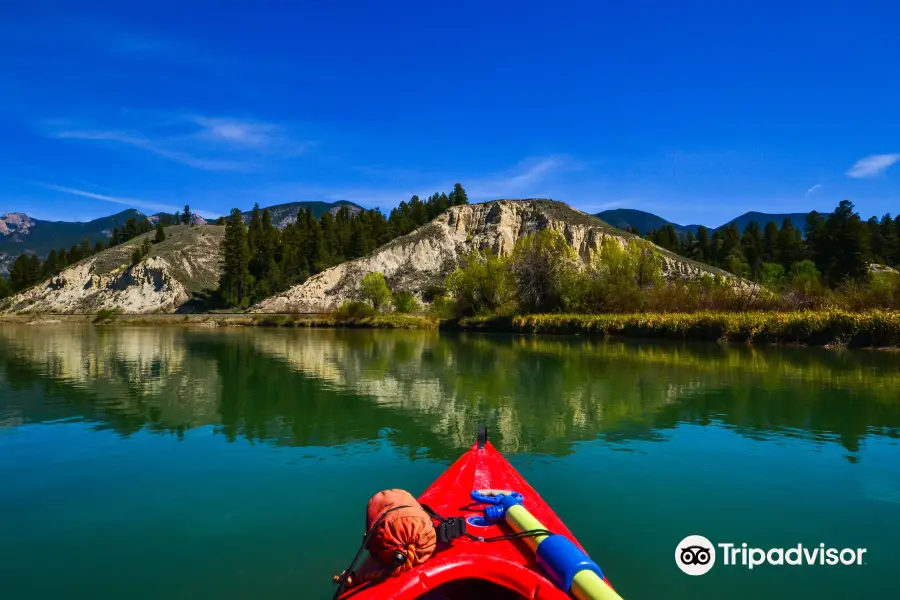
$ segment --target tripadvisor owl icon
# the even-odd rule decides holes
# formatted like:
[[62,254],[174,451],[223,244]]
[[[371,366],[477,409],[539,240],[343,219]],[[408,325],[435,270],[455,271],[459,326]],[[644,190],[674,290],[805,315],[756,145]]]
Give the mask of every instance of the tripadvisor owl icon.
[[699,535],[689,535],[677,545],[675,553],[676,563],[681,570],[688,575],[697,576],[705,574],[714,566],[716,558],[715,547],[707,538]]

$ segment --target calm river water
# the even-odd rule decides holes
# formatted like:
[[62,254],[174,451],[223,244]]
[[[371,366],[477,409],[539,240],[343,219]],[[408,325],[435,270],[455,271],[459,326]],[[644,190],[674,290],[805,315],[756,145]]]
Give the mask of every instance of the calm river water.
[[[362,536],[365,501],[380,489],[399,486],[418,494],[474,441],[478,423],[487,423],[493,441],[561,516],[626,599],[898,598],[900,577],[896,556],[900,543],[900,354],[590,341],[577,338],[524,337],[376,331],[138,328],[2,325],[0,335],[0,598],[181,599],[221,598],[284,599],[331,597],[330,575],[346,565]],[[675,567],[674,548],[688,534],[757,547],[825,546],[867,548],[864,565],[727,567],[719,563],[704,577],[689,577]]]

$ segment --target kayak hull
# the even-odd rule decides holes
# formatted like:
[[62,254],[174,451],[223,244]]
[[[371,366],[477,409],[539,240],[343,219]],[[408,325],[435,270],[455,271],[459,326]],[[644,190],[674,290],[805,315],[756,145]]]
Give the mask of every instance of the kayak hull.
[[[453,582],[468,581],[475,585],[489,584],[495,588],[498,597],[527,598],[538,600],[558,600],[570,597],[544,576],[526,540],[505,540],[492,543],[460,538],[445,547],[441,547],[428,561],[409,571],[385,579],[379,583],[350,590],[342,598],[391,598],[401,600],[417,598],[429,599],[455,598],[453,594],[441,594],[441,589],[449,589]],[[472,502],[470,492],[476,489],[504,489],[521,493],[524,497],[523,506],[550,531],[567,537],[580,547],[574,536],[549,506],[489,441],[482,445],[476,444],[445,471],[419,498],[420,503],[427,505],[438,514],[448,516],[481,517],[485,505]],[[466,529],[473,535],[488,538],[507,534],[511,531],[503,523],[480,527],[469,522]]]

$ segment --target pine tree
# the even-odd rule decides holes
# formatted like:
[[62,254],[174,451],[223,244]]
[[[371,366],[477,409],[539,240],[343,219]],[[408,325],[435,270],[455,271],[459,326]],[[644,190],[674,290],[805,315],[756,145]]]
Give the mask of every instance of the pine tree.
[[737,275],[742,276],[746,275],[749,267],[743,254],[741,242],[741,235],[736,223],[732,223],[723,230],[721,237],[721,246],[719,250],[720,263],[722,267]]
[[31,280],[29,274],[29,259],[28,255],[23,253],[16,258],[10,269],[10,274],[9,278],[11,287],[14,292],[19,292],[28,288],[31,284]]
[[693,260],[702,261],[703,259],[701,248],[697,239],[692,231],[688,230],[683,239],[683,245],[682,243],[683,250],[682,255]]
[[396,235],[404,235],[412,230],[411,222],[409,218],[409,209],[408,205],[405,201],[401,201],[397,208],[393,209],[390,214],[389,222],[396,233]]
[[881,237],[883,241],[883,248],[884,258],[888,265],[895,266],[900,264],[900,255],[897,254],[900,252],[900,239],[898,239],[898,233],[890,214],[888,213],[883,216],[879,224],[881,231]]
[[283,275],[289,283],[301,281],[309,276],[308,247],[309,224],[312,219],[307,209],[301,209],[298,213],[296,221],[282,231],[284,264],[282,270]]
[[828,247],[828,241],[825,231],[825,219],[821,214],[816,211],[812,211],[807,215],[804,230],[806,247],[808,251],[809,257],[815,264],[821,274],[827,271],[831,251]]
[[0,276],[0,299],[2,299],[12,295],[12,289],[7,281],[4,277]]
[[834,286],[846,280],[860,280],[868,275],[868,262],[871,257],[870,243],[868,227],[854,211],[854,205],[848,200],[842,200],[836,210],[829,215],[825,225],[825,243],[828,249],[827,269],[823,271],[830,285]]
[[469,203],[467,195],[462,185],[458,183],[454,185],[454,188],[450,195],[450,205],[453,206],[465,205]]
[[256,234],[255,252],[250,263],[250,273],[255,278],[257,285],[256,297],[263,298],[279,288],[280,280],[280,274],[277,262],[277,253],[279,241],[279,231],[273,225],[269,211],[265,209],[262,213],[258,230]]
[[741,249],[749,269],[750,276],[754,279],[758,279],[762,266],[765,249],[765,242],[762,230],[759,224],[752,220],[746,227],[743,235],[741,239]]
[[156,228],[155,241],[157,244],[165,241],[166,237],[165,229],[162,222],[157,222]]
[[791,266],[795,263],[803,259],[803,250],[800,232],[794,228],[790,219],[784,219],[778,235],[777,248],[774,261],[782,265],[786,272],[790,271]]
[[225,236],[223,240],[223,268],[220,283],[220,289],[225,300],[231,306],[242,306],[248,293],[249,269],[249,250],[246,230],[240,209],[234,208],[231,212],[226,224]]
[[136,237],[139,233],[137,220],[134,218],[129,218],[126,222],[123,230],[121,242],[123,243],[128,241]]
[[869,235],[872,258],[875,262],[882,264],[887,264],[886,241],[882,233],[881,225],[877,217],[872,216],[866,223]]
[[339,246],[334,226],[334,219],[330,213],[325,213],[319,220],[321,235],[320,239],[321,247],[317,253],[319,262],[318,271],[322,271],[339,262],[340,258],[336,256]]
[[697,232],[697,242],[700,254],[699,260],[708,264],[714,264],[714,254],[711,247],[711,243],[708,230],[704,225],[699,225]]
[[55,249],[50,251],[47,258],[44,262],[42,271],[43,277],[50,277],[59,273],[60,269],[58,264],[59,262],[59,258]]
[[[413,195],[409,203],[410,220],[412,227],[410,231],[428,222],[428,208],[425,203],[422,202],[417,195]],[[433,204],[439,200],[440,195],[436,193],[428,201]]]
[[722,256],[727,256],[741,249],[740,239],[741,235],[736,223],[733,222],[726,227],[723,231],[721,252]]
[[649,232],[647,238],[657,245],[667,250],[678,253],[681,249],[681,243],[677,232],[671,224],[669,224],[658,230]]
[[778,248],[778,241],[780,233],[777,223],[771,221],[766,224],[764,232],[764,249],[762,258],[763,262],[769,263],[773,263],[777,262]]
[[898,245],[897,250],[895,254],[895,259],[894,264],[900,265],[900,215],[899,215],[893,219],[893,223],[895,232],[895,235],[898,240]]
[[186,225],[190,225],[192,221],[192,214],[189,205],[185,205],[183,213],[181,215],[181,223]]
[[40,282],[41,281],[42,265],[40,258],[35,253],[28,256],[27,271],[28,285],[30,286]]

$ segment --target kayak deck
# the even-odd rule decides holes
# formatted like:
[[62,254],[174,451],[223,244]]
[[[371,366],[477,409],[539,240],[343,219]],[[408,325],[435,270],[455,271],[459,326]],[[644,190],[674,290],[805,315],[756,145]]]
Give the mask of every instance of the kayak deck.
[[[347,592],[341,598],[379,598],[441,600],[472,597],[505,599],[557,600],[570,597],[544,576],[525,540],[507,540],[489,542],[460,538],[446,546],[440,547],[428,561],[409,571]],[[503,489],[516,491],[524,496],[523,505],[549,530],[567,537],[578,545],[577,540],[541,497],[488,441],[482,445],[477,443],[444,472],[418,500],[426,505],[442,516],[466,516],[468,531],[476,536],[488,538],[510,533],[508,527],[498,524],[481,527],[474,525],[468,518],[483,516],[484,505],[473,502],[470,495],[474,489]]]

